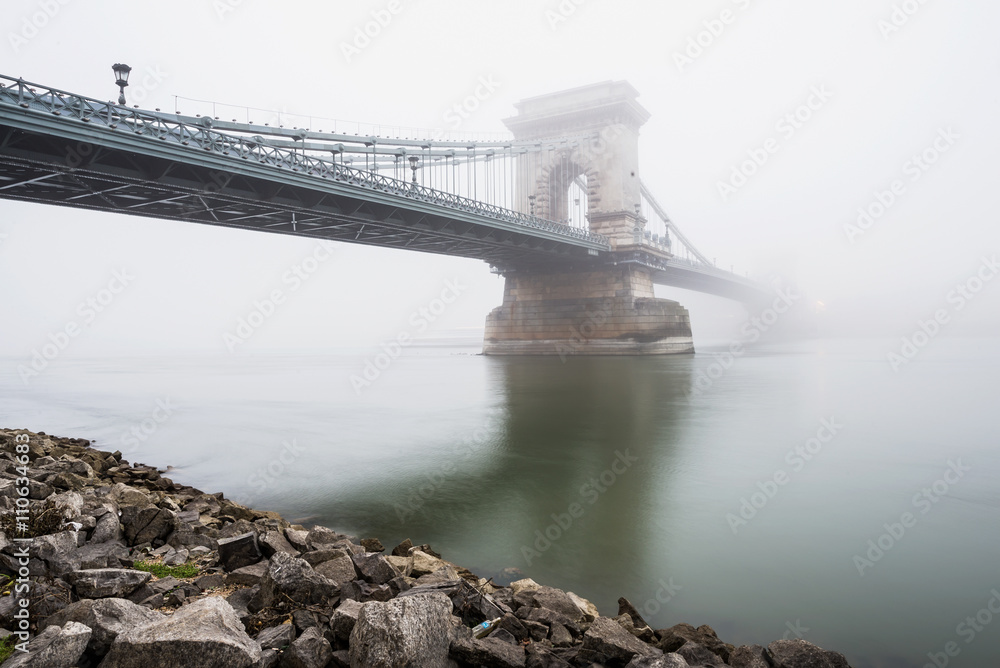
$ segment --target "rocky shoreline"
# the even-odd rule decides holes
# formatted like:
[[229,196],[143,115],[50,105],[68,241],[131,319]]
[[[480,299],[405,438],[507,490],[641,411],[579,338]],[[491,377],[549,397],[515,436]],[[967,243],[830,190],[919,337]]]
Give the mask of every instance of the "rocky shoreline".
[[[625,598],[619,599],[619,615],[605,618],[585,598],[524,579],[501,587],[445,560],[430,547],[405,541],[388,552],[376,538],[359,540],[324,527],[292,525],[276,513],[251,509],[165,478],[156,468],[128,463],[120,454],[95,450],[88,441],[19,430],[0,430],[0,573],[6,575],[0,588],[0,646],[10,655],[1,668],[182,668],[284,668],[485,666],[499,668],[587,667],[672,668],[719,666],[742,668],[850,668],[844,657],[801,640],[779,640],[767,646],[734,646],[721,641],[710,627],[683,625],[653,630]],[[499,619],[484,638],[473,627]]]

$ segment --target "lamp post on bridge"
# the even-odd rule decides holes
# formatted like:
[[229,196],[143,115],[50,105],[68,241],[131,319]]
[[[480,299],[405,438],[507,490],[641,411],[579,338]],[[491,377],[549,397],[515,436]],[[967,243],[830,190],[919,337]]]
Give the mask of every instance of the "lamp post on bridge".
[[419,164],[419,156],[411,156],[407,159],[409,159],[410,165],[412,172],[412,185],[415,189],[418,185],[417,180],[417,171]]
[[117,79],[116,84],[120,89],[120,93],[117,104],[125,106],[126,100],[124,90],[128,85],[128,79],[132,68],[125,64],[117,63],[112,66]]

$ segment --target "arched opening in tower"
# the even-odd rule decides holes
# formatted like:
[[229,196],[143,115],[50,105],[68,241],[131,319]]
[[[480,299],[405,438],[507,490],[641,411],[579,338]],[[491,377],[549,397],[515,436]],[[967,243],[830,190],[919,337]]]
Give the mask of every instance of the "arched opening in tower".
[[572,227],[584,230],[589,229],[589,220],[588,216],[589,208],[589,202],[587,181],[585,175],[582,174],[575,177],[570,184],[567,193],[568,224]]

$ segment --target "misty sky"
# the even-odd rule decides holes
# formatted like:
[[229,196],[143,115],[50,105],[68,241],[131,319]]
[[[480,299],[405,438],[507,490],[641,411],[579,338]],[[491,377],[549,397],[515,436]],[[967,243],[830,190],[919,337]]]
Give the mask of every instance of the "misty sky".
[[[49,18],[40,0],[5,0],[0,25],[0,73],[104,99],[117,98],[111,64],[121,61],[133,67],[128,101],[173,111],[176,96],[367,123],[452,129],[450,110],[489,79],[495,88],[458,131],[498,133],[520,99],[605,80],[627,80],[641,92],[640,103],[653,114],[640,137],[641,176],[683,231],[720,266],[755,275],[782,274],[813,300],[824,302],[826,332],[902,337],[940,308],[952,309],[947,296],[1000,248],[996,211],[1000,52],[1000,5],[982,0],[958,3],[874,0],[815,3],[796,0],[557,2],[441,0],[355,1],[176,0],[170,3],[126,3],[103,0],[50,0]],[[0,356],[25,357],[72,321],[84,329],[73,345],[73,355],[190,350],[226,352],[224,337],[274,287],[284,288],[289,299],[240,351],[376,345],[412,328],[410,315],[439,295],[449,279],[463,286],[461,296],[425,333],[481,329],[487,312],[501,302],[502,283],[483,262],[340,244],[294,292],[282,277],[314,252],[314,241],[283,236],[0,200]],[[747,316],[738,303],[660,287],[658,294],[690,307],[696,337],[726,337]],[[947,335],[993,334],[1000,319],[1000,279],[987,285],[948,325]],[[773,148],[764,165],[734,192],[719,193],[735,168],[766,146]],[[865,231],[846,229],[896,181],[895,201]],[[392,19],[370,43],[358,49],[355,30],[372,20],[372,11]],[[100,313],[80,306],[114,281],[121,291]],[[206,113],[210,107],[181,99],[177,105],[184,113]],[[782,120],[808,102],[814,106],[805,121]],[[927,151],[934,164],[914,161]]]

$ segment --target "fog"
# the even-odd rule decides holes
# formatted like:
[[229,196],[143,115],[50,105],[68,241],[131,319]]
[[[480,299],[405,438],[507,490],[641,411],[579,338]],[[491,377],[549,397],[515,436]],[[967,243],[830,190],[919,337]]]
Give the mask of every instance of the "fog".
[[[758,277],[781,275],[817,313],[820,335],[903,337],[944,308],[947,336],[993,335],[1000,319],[1000,285],[988,263],[1000,245],[995,209],[1000,102],[996,89],[1000,50],[995,34],[1000,7],[985,0],[945,3],[845,0],[834,4],[771,0],[645,2],[409,0],[346,2],[203,0],[124,4],[101,0],[5,0],[0,37],[0,73],[103,99],[117,98],[111,64],[124,61],[133,67],[128,103],[194,114],[212,108],[193,99],[371,124],[452,130],[462,133],[501,132],[519,99],[606,80],[627,80],[641,92],[640,102],[652,115],[640,137],[641,176],[689,239],[720,266]],[[229,354],[224,335],[313,251],[313,240],[0,200],[0,355],[25,359],[71,322],[83,328],[68,356],[194,351]],[[336,243],[329,257],[238,352],[370,347],[393,337],[452,280],[462,286],[461,297],[427,328],[423,336],[475,335],[501,298],[502,282],[483,262]],[[689,306],[697,341],[731,337],[748,314],[735,302],[663,287],[657,293]],[[115,279],[123,288],[99,313],[85,304]],[[743,183],[732,171],[764,150],[767,158]],[[367,42],[357,34],[376,18],[385,22]],[[971,279],[970,293],[959,301],[954,290]],[[859,209],[881,214],[859,221]]]

